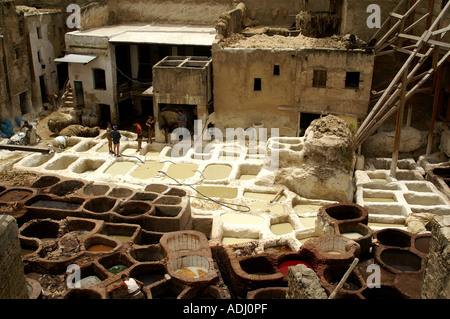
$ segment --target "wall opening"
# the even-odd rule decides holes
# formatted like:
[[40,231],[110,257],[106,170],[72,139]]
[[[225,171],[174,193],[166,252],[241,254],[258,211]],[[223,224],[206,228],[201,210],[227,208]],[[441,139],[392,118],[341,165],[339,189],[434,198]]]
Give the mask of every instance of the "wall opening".
[[311,113],[301,113],[299,127],[299,136],[304,136],[304,134],[306,130],[310,125],[312,121],[321,117],[321,114]]
[[94,89],[99,89],[106,90],[106,81],[105,72],[103,69],[99,69],[95,68],[94,70],[93,68],[94,85]]
[[360,76],[360,72],[346,72],[346,76],[345,85],[346,88],[358,88],[359,86]]
[[22,115],[26,114],[28,110],[27,99],[27,93],[25,92],[19,94],[19,100],[20,108]]
[[40,87],[41,97],[42,102],[44,103],[48,101],[47,96],[46,87],[44,77],[42,74],[41,76],[39,76]]
[[313,75],[313,87],[320,88],[325,88],[327,83],[327,70],[314,70]]
[[261,78],[254,78],[254,91],[261,91]]
[[278,65],[274,65],[273,74],[274,75],[278,76],[279,74],[280,76],[280,66]]

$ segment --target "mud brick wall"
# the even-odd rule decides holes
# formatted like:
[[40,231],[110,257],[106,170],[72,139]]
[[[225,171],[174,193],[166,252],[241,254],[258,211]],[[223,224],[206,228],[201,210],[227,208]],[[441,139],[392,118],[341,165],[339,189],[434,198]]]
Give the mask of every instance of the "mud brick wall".
[[28,299],[28,294],[26,281],[22,262],[20,242],[18,236],[18,226],[15,219],[9,215],[1,215],[0,218],[0,299]]
[[421,292],[421,299],[450,299],[450,216],[438,216],[432,220],[432,234],[429,253]]

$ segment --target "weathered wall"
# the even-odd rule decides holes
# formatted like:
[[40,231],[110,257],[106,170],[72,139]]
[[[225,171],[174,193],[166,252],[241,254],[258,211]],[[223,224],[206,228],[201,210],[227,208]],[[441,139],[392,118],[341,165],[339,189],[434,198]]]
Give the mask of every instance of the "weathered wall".
[[9,215],[0,215],[0,299],[28,299],[28,291],[22,262],[20,242],[18,238],[18,226],[15,219]]
[[[303,112],[312,113],[320,113],[349,114],[357,116],[364,116],[367,111],[371,86],[373,55],[364,52],[350,51],[307,49],[266,49],[222,48],[217,45],[213,45],[214,87],[214,104],[217,127],[240,127],[245,128],[261,122],[268,128],[279,128],[282,135],[295,135],[298,126],[297,111],[282,110],[278,107],[287,107],[299,109]],[[326,88],[320,88],[312,87],[314,69],[328,69]],[[345,81],[346,71],[356,71],[361,72],[360,85],[358,89],[345,88]],[[255,78],[261,78],[261,91],[255,91],[253,87]],[[280,75],[273,75],[274,65],[279,65]]]
[[432,235],[430,245],[430,250],[428,254],[427,263],[424,275],[423,284],[421,292],[421,299],[450,299],[450,274],[449,270],[450,266],[450,216],[437,216],[432,222]]
[[[68,52],[82,54],[93,54],[98,55],[96,59],[87,64],[69,63],[69,78],[72,88],[74,96],[75,104],[77,104],[74,81],[81,81],[83,86],[85,108],[91,110],[92,114],[98,115],[98,104],[105,104],[110,105],[111,115],[111,121],[116,124],[120,124],[117,105],[116,86],[116,71],[112,62],[115,61],[115,53],[113,47],[109,42],[107,36],[102,37],[98,36],[93,37],[80,35],[75,35],[69,32],[66,36],[66,44]],[[93,69],[97,68],[105,70],[105,75],[106,89],[94,89],[94,80]]]
[[24,19],[23,13],[19,15],[16,12],[13,1],[5,1],[0,10],[3,10],[2,14],[4,18],[0,23],[0,27],[4,28],[3,46],[4,54],[4,64],[6,67],[6,74],[9,91],[9,102],[4,109],[1,110],[0,115],[2,121],[7,118],[12,119],[18,115],[22,115],[20,104],[20,94],[24,94],[23,108],[25,112],[33,111],[31,99],[31,85],[30,68],[28,59],[27,42],[27,34],[25,30],[21,33],[19,29],[19,21]]
[[[213,45],[214,95],[214,104],[216,127],[221,129],[228,128],[245,128],[250,127],[255,123],[262,123],[267,127],[275,127],[280,128],[280,134],[292,134],[291,128],[295,129],[298,114],[290,111],[276,109],[278,106],[285,105],[291,106],[295,104],[295,89],[296,71],[295,50],[245,49],[221,48]],[[261,78],[261,91],[254,91],[254,78]],[[274,77],[273,72],[274,65],[280,65],[280,75]]]
[[275,26],[283,26],[288,27],[295,23],[295,15],[302,11],[312,11],[317,12],[322,11],[333,11],[335,10],[339,12],[341,6],[340,1],[332,1],[337,5],[334,8],[330,0],[301,1],[293,0],[269,1],[271,0],[243,0],[242,2],[245,4],[248,10],[250,18],[259,21],[260,25]]
[[[32,93],[33,105],[38,106],[42,106],[42,100],[39,77],[43,75],[47,94],[56,93],[59,91],[57,69],[54,59],[61,56],[64,43],[63,35],[59,30],[64,28],[65,24],[65,20],[63,15],[60,11],[59,13],[47,13],[26,15],[25,18],[27,25],[29,40],[29,46],[30,58],[32,69]],[[37,32],[38,26],[41,30],[41,38],[38,37]]]

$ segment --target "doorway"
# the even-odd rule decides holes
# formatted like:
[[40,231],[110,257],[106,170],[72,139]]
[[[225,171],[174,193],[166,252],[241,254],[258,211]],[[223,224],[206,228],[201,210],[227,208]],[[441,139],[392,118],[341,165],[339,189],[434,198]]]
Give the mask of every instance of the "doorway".
[[301,113],[300,117],[299,130],[299,137],[304,136],[306,130],[310,125],[312,121],[321,117],[321,114],[311,113]]
[[49,102],[48,101],[46,87],[44,77],[42,74],[40,77],[39,75],[40,88],[42,104],[43,103]]
[[74,81],[74,87],[76,99],[76,106],[82,108],[80,107],[84,107],[84,99],[83,86],[81,81]]

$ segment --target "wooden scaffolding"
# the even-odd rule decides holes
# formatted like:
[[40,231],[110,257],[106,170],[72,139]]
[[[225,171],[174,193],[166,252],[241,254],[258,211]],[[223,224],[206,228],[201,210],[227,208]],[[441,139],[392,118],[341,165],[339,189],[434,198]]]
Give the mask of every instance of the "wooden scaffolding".
[[[442,0],[443,5],[440,13],[435,7],[435,0],[401,0],[370,41],[374,44],[375,57],[398,52],[405,53],[408,57],[385,90],[378,92],[373,92],[372,96],[375,104],[360,126],[355,135],[355,147],[359,148],[364,141],[377,130],[380,125],[397,112],[395,136],[391,167],[391,176],[395,177],[397,165],[401,132],[406,103],[416,93],[426,91],[434,92],[432,116],[427,147],[427,156],[431,150],[434,127],[437,113],[441,84],[443,64],[450,58],[450,42],[442,40],[446,33],[450,30],[450,25],[442,26],[444,18],[450,11],[450,0]],[[407,125],[409,125],[411,117],[411,107],[408,107]],[[423,87],[430,79],[432,83],[432,87]]]

